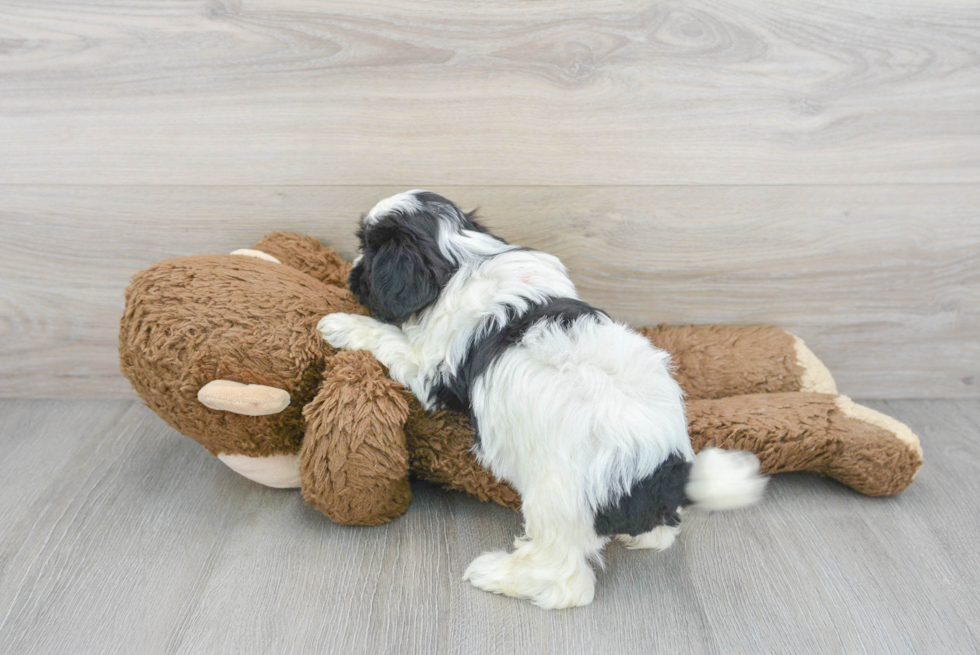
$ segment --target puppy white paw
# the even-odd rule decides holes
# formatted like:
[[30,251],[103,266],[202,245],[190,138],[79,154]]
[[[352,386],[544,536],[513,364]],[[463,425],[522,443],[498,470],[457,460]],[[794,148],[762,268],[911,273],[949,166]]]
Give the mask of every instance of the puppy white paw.
[[648,532],[634,536],[626,534],[616,536],[616,539],[623,543],[629,549],[651,549],[659,551],[663,551],[669,548],[674,542],[676,537],[680,531],[680,526],[669,527],[671,526],[661,525]]
[[363,348],[359,336],[367,326],[364,324],[365,318],[368,322],[374,320],[367,317],[343,313],[333,313],[325,316],[319,321],[317,328],[327,343],[334,348],[343,349],[354,349]]
[[529,600],[534,604],[544,609],[562,609],[587,605],[593,601],[595,580],[594,575],[585,562],[569,570],[566,562],[535,562],[520,556],[520,552],[509,554],[500,551],[485,553],[471,562],[463,577],[476,587],[485,591]]
[[509,556],[506,552],[498,551],[494,552],[487,552],[473,560],[464,572],[463,579],[468,581],[477,588],[493,593],[509,595],[516,595],[506,591],[502,583],[506,580],[506,561]]

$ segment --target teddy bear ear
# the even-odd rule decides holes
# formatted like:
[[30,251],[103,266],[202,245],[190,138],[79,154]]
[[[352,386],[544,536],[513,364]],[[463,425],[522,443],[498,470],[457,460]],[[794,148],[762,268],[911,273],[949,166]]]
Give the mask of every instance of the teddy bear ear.
[[229,253],[232,255],[248,256],[257,258],[275,263],[282,264],[280,260],[273,256],[260,250],[245,248],[247,249],[239,249]]
[[269,386],[253,384],[244,384],[228,380],[219,380],[210,381],[200,389],[197,395],[199,401],[208,408],[221,411],[226,411],[249,416],[261,416],[279,413],[290,404],[290,395],[286,390]]

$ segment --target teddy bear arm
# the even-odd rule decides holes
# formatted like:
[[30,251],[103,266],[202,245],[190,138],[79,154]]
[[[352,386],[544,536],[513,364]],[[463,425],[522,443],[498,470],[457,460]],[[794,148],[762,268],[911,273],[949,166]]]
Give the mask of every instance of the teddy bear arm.
[[480,464],[473,453],[475,435],[470,423],[464,414],[452,411],[426,412],[414,397],[410,399],[411,409],[405,428],[409,448],[411,469],[413,474],[422,479],[451,489],[465,492],[485,502],[490,501],[516,510],[520,510],[521,502],[519,494],[507,483],[497,479],[492,473]]
[[404,429],[409,407],[404,388],[386,376],[383,369],[371,355],[364,351],[342,351],[327,363],[323,383],[315,397],[303,410],[307,425],[299,456],[299,469],[304,499],[337,523],[359,525],[378,525],[399,517],[407,508],[412,498],[408,478],[409,464]]
[[641,328],[640,332],[654,344],[671,354],[677,380],[690,399],[715,398],[756,393],[807,392],[837,394],[836,385],[829,371],[799,338],[784,330],[770,326],[660,326]]
[[791,393],[754,394],[718,399],[693,400],[688,403],[687,410],[692,444],[697,451],[710,446],[754,452],[759,459],[763,473],[770,474],[788,472],[810,471],[829,476],[866,495],[879,496],[898,494],[911,483],[922,462],[922,452],[918,440],[907,426],[869,408],[857,405],[844,396],[814,393]]
[[266,253],[285,265],[295,268],[329,285],[345,288],[351,265],[340,257],[335,249],[323,246],[317,238],[289,232],[274,232],[264,236],[251,250]]

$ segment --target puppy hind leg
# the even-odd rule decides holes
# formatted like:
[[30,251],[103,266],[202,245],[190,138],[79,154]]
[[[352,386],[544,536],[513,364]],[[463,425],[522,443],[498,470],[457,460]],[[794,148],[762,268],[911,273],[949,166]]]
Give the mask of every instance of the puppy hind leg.
[[560,495],[553,486],[536,493],[524,493],[522,510],[525,518],[526,535],[515,542],[515,550],[509,554],[501,551],[485,553],[471,562],[463,577],[481,590],[528,599],[544,609],[560,609],[586,605],[592,602],[596,578],[589,561],[601,563],[600,552],[607,540],[594,534],[592,515],[584,499],[574,507],[562,506]]
[[626,534],[615,535],[616,540],[624,544],[627,549],[636,550],[652,549],[658,551],[664,551],[672,546],[676,538],[681,533],[680,517],[683,512],[683,507],[677,507],[675,511],[676,526],[666,523],[658,526],[647,532],[636,535]]
[[675,526],[661,525],[650,531],[635,536],[627,534],[616,535],[616,539],[621,542],[629,549],[650,549],[659,551],[663,551],[669,548],[674,542],[681,529],[680,525]]

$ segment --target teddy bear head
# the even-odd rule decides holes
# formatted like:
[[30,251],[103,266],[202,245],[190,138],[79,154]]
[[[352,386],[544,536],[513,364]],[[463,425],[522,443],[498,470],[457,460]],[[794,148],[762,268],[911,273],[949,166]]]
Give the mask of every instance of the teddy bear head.
[[301,411],[313,398],[321,384],[326,360],[336,352],[325,344],[315,329],[318,319],[331,312],[366,312],[345,286],[349,265],[314,239],[279,233],[266,236],[255,248],[224,255],[190,256],[164,260],[135,275],[126,292],[126,305],[119,336],[121,369],[148,406],[178,431],[195,439],[213,454],[222,457],[265,457],[298,452],[306,425]]

